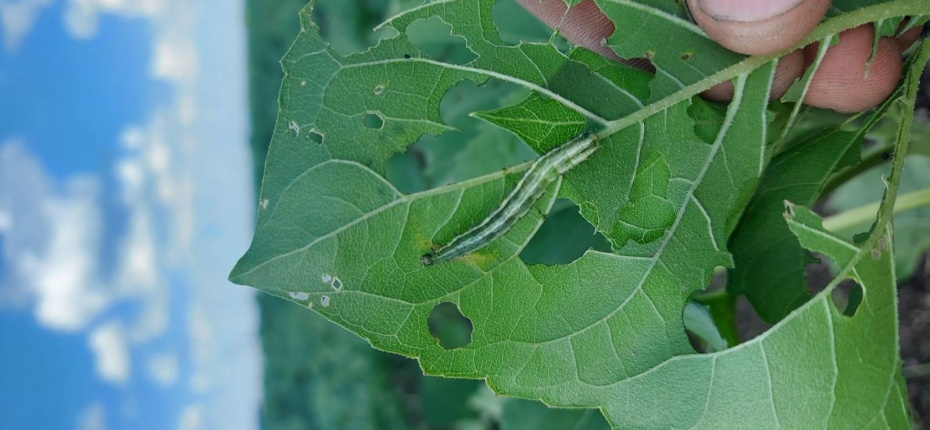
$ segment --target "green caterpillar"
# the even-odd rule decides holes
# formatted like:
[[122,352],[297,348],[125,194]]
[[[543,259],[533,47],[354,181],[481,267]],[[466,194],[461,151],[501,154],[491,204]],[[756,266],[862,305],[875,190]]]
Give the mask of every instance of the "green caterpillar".
[[481,249],[504,234],[526,215],[554,181],[590,157],[598,148],[596,135],[589,133],[585,133],[542,155],[534,162],[502,204],[480,223],[452,240],[448,245],[422,256],[420,262],[427,266],[452,260]]

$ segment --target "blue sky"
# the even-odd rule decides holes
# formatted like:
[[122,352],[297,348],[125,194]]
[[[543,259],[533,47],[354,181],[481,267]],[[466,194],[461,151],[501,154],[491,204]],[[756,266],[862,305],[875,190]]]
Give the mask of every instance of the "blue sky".
[[247,141],[248,136],[244,21],[241,1],[133,0],[0,0],[0,396],[2,429],[257,429],[261,395],[261,359],[254,291],[226,282],[227,272],[248,245],[255,206]]

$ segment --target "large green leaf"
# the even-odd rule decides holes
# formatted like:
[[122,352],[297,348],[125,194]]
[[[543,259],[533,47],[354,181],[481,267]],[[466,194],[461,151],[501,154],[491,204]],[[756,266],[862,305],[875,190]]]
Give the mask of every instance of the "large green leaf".
[[[580,50],[566,55],[550,44],[506,45],[494,29],[492,0],[446,0],[427,3],[387,22],[398,34],[364,53],[342,56],[323,43],[307,9],[302,15],[302,33],[283,62],[286,74],[276,132],[268,158],[254,242],[230,278],[307,306],[368,340],[377,348],[417,358],[428,374],[484,379],[498,393],[541,400],[558,407],[599,407],[613,424],[634,427],[717,427],[726,420],[771,426],[854,421],[861,417],[846,414],[853,399],[864,402],[853,413],[878,413],[877,391],[839,388],[833,397],[821,396],[821,387],[799,391],[794,382],[867,375],[897,363],[893,338],[865,352],[876,359],[860,370],[854,357],[833,355],[830,340],[856,343],[865,332],[894,323],[894,307],[880,306],[871,320],[863,311],[853,320],[865,327],[848,333],[834,330],[832,309],[821,296],[791,315],[765,338],[717,354],[696,355],[688,342],[681,316],[690,295],[706,286],[714,267],[732,263],[725,244],[767,163],[768,90],[777,55],[706,65],[698,82],[676,86],[650,84],[645,73],[617,66],[607,68],[602,60]],[[574,125],[580,116],[599,131],[600,149],[590,160],[553,184],[534,211],[488,247],[456,261],[423,267],[419,256],[474,225],[490,212],[516,183],[523,166],[417,193],[403,194],[383,178],[386,162],[421,136],[450,130],[438,114],[443,93],[467,79],[480,85],[493,77],[533,92],[515,107],[487,113],[482,116],[545,149],[561,131],[536,132],[563,119]],[[613,253],[590,251],[571,263],[550,266],[525,264],[518,255],[559,195],[575,200],[585,217],[614,245]],[[464,64],[447,64],[423,55],[405,36],[409,25],[433,16],[450,25],[453,36],[462,37],[476,58]],[[426,324],[434,307],[451,301],[474,325],[468,345],[444,350]],[[732,78],[735,98],[721,115],[699,124],[694,118],[717,115],[689,99],[704,89]],[[863,9],[831,19],[812,34],[814,40],[867,21],[876,11]],[[885,13],[903,15],[921,9],[918,0],[899,0],[883,4]],[[875,305],[894,299],[869,277],[861,281]],[[817,249],[843,264],[861,259]],[[615,22],[622,10],[604,9]],[[869,380],[882,388],[896,380]],[[707,39],[695,47],[715,49]]]

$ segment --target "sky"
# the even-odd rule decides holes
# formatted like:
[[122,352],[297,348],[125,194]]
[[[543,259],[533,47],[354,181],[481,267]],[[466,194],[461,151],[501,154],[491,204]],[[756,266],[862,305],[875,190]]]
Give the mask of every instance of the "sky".
[[255,291],[228,283],[226,276],[249,242],[255,208],[249,159],[244,20],[242,0],[0,0],[0,406],[0,429],[257,429],[261,399],[261,359]]

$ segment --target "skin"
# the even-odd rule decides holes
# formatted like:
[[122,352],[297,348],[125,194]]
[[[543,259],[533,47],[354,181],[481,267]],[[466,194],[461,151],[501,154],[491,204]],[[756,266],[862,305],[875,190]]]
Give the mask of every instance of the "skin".
[[[912,45],[919,35],[920,29],[916,28],[895,39],[883,37],[879,42],[877,54],[867,76],[865,72],[865,61],[871,53],[873,29],[870,24],[840,33],[839,43],[828,50],[820,67],[814,77],[804,103],[815,107],[831,109],[846,113],[862,111],[874,107],[887,98],[896,86],[902,71],[902,52]],[[770,54],[781,51],[797,44],[820,22],[830,5],[830,0],[687,0],[688,6],[696,23],[711,37],[723,46],[736,52],[752,55]],[[563,0],[516,0],[525,8],[551,27],[561,26],[561,33],[574,44],[586,47],[606,57],[619,60],[614,53],[599,43],[614,32],[614,26],[600,11],[592,0],[586,0],[567,11]],[[780,61],[773,86],[772,97],[780,97],[816,56],[817,46],[813,44],[786,56]],[[705,98],[720,101],[728,100],[732,94],[732,84],[724,83],[704,93]],[[634,60],[632,64],[643,64]]]

